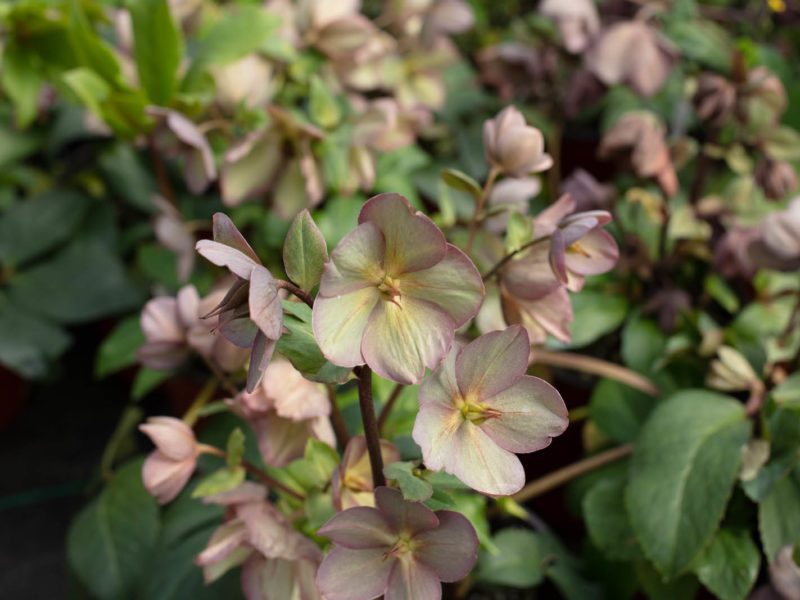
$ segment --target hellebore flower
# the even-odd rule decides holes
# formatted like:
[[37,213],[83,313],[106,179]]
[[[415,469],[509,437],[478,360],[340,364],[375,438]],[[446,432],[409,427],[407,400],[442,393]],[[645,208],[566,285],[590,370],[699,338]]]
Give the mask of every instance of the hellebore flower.
[[451,346],[455,330],[476,314],[483,298],[484,288],[480,274],[464,253],[446,241],[440,230],[421,212],[414,213],[408,201],[398,194],[381,194],[370,199],[361,209],[358,227],[344,238],[333,251],[325,268],[313,309],[312,324],[315,337],[324,355],[336,365],[350,367],[366,363],[380,376],[404,384],[415,384],[424,377],[426,367],[432,368],[440,362]]
[[441,596],[441,581],[450,582],[459,580],[469,573],[477,557],[478,541],[473,527],[464,516],[456,512],[444,510],[433,512],[421,503],[404,500],[400,491],[380,486],[375,492],[376,508],[357,507],[338,513],[316,533],[331,539],[335,546],[324,558],[317,573],[317,582],[320,593],[328,600],[371,600],[384,594],[385,600],[413,599],[418,600],[439,600]]
[[[339,511],[357,506],[374,506],[373,482],[365,436],[354,436],[348,443],[343,454],[341,464],[336,467],[332,476],[332,498],[333,506]],[[380,439],[380,448],[383,464],[387,465],[401,460],[400,452],[393,443]]]
[[775,200],[780,200],[790,193],[796,191],[798,183],[797,175],[793,166],[788,162],[771,158],[766,156],[757,164],[754,175],[757,183],[763,190],[766,197]]
[[704,73],[699,76],[697,83],[697,89],[692,99],[698,117],[715,127],[721,127],[733,113],[736,107],[737,95],[736,88],[728,79],[714,73]]
[[575,208],[580,211],[598,209],[609,209],[615,197],[615,191],[612,185],[599,183],[590,173],[578,167],[566,178],[561,183],[560,190],[562,194],[567,194],[575,200]]
[[487,160],[491,165],[510,177],[521,178],[533,173],[545,171],[553,165],[552,158],[544,152],[544,139],[542,134],[537,128],[527,125],[523,115],[514,106],[508,106],[493,119],[485,121],[483,125],[483,142]]
[[556,20],[565,49],[573,55],[584,51],[600,28],[600,20],[595,3],[591,0],[544,0],[539,6],[539,12]]
[[444,469],[477,491],[494,496],[510,495],[520,490],[525,482],[524,468],[514,453],[527,453],[542,449],[565,430],[568,424],[566,407],[559,393],[549,384],[538,378],[526,375],[530,346],[527,334],[522,327],[512,326],[503,331],[492,332],[478,338],[462,348],[453,348],[443,363],[422,385],[419,392],[420,408],[413,430],[413,438],[421,448],[425,466],[432,470]]
[[795,197],[785,210],[769,214],[759,226],[760,238],[753,241],[748,248],[749,257],[760,267],[785,271],[793,271],[800,268],[800,197]]
[[228,217],[222,213],[215,213],[213,221],[213,240],[199,240],[196,245],[196,250],[213,264],[227,267],[237,278],[225,298],[208,316],[219,315],[219,330],[231,343],[244,348],[251,348],[251,356],[246,389],[252,392],[260,380],[266,366],[272,356],[277,340],[281,335],[283,318],[282,307],[273,276],[261,263],[252,249]]
[[156,450],[152,452],[144,462],[142,473],[143,483],[148,492],[156,497],[160,504],[166,504],[177,496],[190,478],[196,466],[198,451],[196,439],[191,428],[176,417],[150,417],[146,424],[140,425],[139,429],[150,438],[156,446]]

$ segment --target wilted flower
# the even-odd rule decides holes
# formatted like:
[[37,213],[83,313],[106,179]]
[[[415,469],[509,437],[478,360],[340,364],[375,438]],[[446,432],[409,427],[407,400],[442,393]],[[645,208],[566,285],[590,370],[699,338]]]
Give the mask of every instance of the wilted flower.
[[797,175],[793,166],[789,163],[785,161],[773,159],[769,157],[765,157],[757,163],[754,175],[757,183],[763,190],[766,197],[775,200],[783,199],[787,195],[797,189]]
[[140,425],[139,429],[149,437],[156,446],[156,450],[152,452],[144,462],[142,473],[143,483],[148,492],[155,496],[160,504],[166,504],[177,496],[190,478],[196,466],[198,453],[197,441],[191,428],[179,419],[161,416],[149,418],[146,424]]
[[600,28],[600,22],[596,6],[592,0],[544,0],[539,6],[539,12],[556,20],[564,46],[568,52],[575,54],[584,51]]
[[147,114],[157,118],[161,126],[154,131],[154,140],[157,147],[160,151],[171,157],[181,156],[183,160],[183,170],[187,185],[190,191],[195,194],[202,194],[211,182],[217,178],[217,172],[212,150],[205,136],[195,124],[178,111],[149,105],[146,110]]
[[[350,439],[344,452],[341,463],[335,469],[332,476],[332,499],[333,505],[338,511],[358,506],[374,506],[373,480],[365,436],[355,436]],[[400,452],[393,443],[380,439],[380,447],[383,464],[387,465],[401,460]]]
[[483,298],[484,290],[480,274],[463,252],[447,242],[439,229],[421,212],[414,212],[406,198],[396,194],[382,194],[369,200],[361,209],[358,227],[344,238],[333,251],[325,268],[313,309],[312,325],[315,337],[324,355],[334,364],[350,367],[366,363],[381,376],[401,383],[412,384],[421,380],[427,367],[432,368],[444,357],[453,341],[455,330],[476,314]]
[[528,336],[522,327],[512,326],[504,330],[485,334],[462,348],[454,347],[441,366],[424,382],[419,391],[420,407],[413,430],[413,438],[421,448],[425,466],[433,471],[443,469],[476,490],[494,496],[510,495],[520,490],[525,482],[524,469],[514,453],[529,453],[544,448],[568,427],[567,409],[559,393],[549,384],[538,378],[526,375],[530,350]]
[[318,589],[327,600],[370,600],[384,595],[387,600],[405,598],[417,600],[438,600],[441,596],[441,582],[457,581],[469,573],[477,557],[478,540],[472,525],[459,513],[445,510],[433,512],[421,503],[404,500],[400,491],[380,486],[375,493],[376,508],[357,507],[338,513],[316,533],[331,539],[335,546],[324,558],[317,574]]
[[537,128],[527,125],[523,115],[514,106],[508,106],[493,119],[485,121],[483,127],[483,142],[487,160],[491,165],[511,177],[524,177],[532,173],[548,170],[553,164],[552,158],[544,152],[544,138]]
[[261,263],[255,253],[229,218],[222,213],[215,213],[213,221],[213,240],[199,240],[196,245],[197,251],[215,265],[227,267],[237,278],[225,298],[209,315],[219,314],[219,331],[235,345],[245,348],[251,348],[251,356],[247,382],[247,391],[253,391],[260,380],[262,374],[274,351],[276,341],[281,336],[283,315],[282,308],[273,276]]
[[736,87],[726,78],[714,73],[703,73],[698,79],[697,88],[692,100],[699,118],[716,127],[721,127],[734,112],[737,99]]
[[654,29],[642,21],[634,20],[613,25],[604,31],[596,42],[584,55],[587,68],[607,85],[626,83],[642,96],[652,96],[661,88],[666,80],[676,56],[675,48]]

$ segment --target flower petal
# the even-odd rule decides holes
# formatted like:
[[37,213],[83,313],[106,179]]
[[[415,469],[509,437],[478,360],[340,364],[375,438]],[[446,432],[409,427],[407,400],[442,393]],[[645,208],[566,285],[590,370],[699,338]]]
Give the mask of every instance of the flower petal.
[[194,457],[181,461],[172,460],[161,452],[157,450],[150,454],[144,463],[142,471],[142,478],[144,486],[150,494],[155,496],[160,504],[166,504],[175,498],[180,492],[188,481],[195,469],[196,461]]
[[267,395],[273,400],[275,408],[279,416],[296,421],[301,421],[317,416],[330,414],[330,402],[327,394],[322,386],[304,378],[301,373],[286,360],[275,360],[267,366],[264,377],[263,388]]
[[254,340],[251,353],[246,385],[246,391],[252,393],[260,382],[264,371],[274,352],[276,344],[276,340],[268,338],[259,329]]
[[384,600],[440,600],[442,593],[440,580],[433,569],[418,561],[412,559],[396,560],[388,581]]
[[313,561],[305,560],[288,561],[283,559],[266,559],[254,554],[243,566],[241,574],[242,591],[247,600],[320,600],[315,580],[316,565]]
[[215,241],[204,239],[206,240],[199,240],[195,246],[198,253],[215,265],[227,267],[232,273],[243,279],[249,279],[251,271],[259,263],[254,260],[240,251],[227,245]]
[[458,342],[454,342],[447,356],[441,364],[421,385],[418,394],[419,403],[423,404],[429,402],[436,402],[449,407],[454,407],[454,399],[460,395],[455,372],[456,360],[461,348]]
[[484,297],[485,291],[481,276],[471,260],[461,250],[448,243],[446,255],[440,262],[429,268],[412,272],[401,277],[401,293],[435,303],[449,314],[458,328],[476,314]]
[[370,315],[364,331],[361,349],[365,362],[380,376],[406,385],[418,383],[424,376],[426,367],[433,368],[444,358],[453,341],[455,326],[451,317],[433,303],[408,296],[398,296],[395,301],[381,300]]
[[434,512],[420,502],[404,500],[401,491],[385,486],[376,488],[375,495],[376,507],[382,514],[387,524],[395,534],[405,534],[411,536],[436,528],[440,524]]
[[511,297],[503,292],[501,299],[504,316],[507,322],[523,325],[528,333],[531,343],[535,344],[544,342],[548,333],[564,343],[572,339],[568,324],[573,320],[573,314],[569,296],[565,287],[560,287],[549,294],[537,300],[525,300]]
[[440,510],[435,513],[439,520],[439,525],[437,529],[422,533],[415,537],[415,546],[414,557],[435,571],[439,579],[446,582],[458,581],[469,573],[476,562],[478,549],[478,539],[474,528],[467,518],[457,512],[446,510]]
[[510,495],[520,490],[525,483],[525,474],[519,459],[512,453],[499,447],[481,428],[464,419],[458,410],[450,409],[440,404],[432,402],[422,405],[416,419],[412,435],[415,442],[421,447],[425,466],[433,471],[443,469],[459,478],[462,482],[476,490],[492,496]]
[[385,549],[371,549],[355,550],[344,548],[334,548],[324,558],[317,572],[317,585],[320,592],[327,600],[372,600],[382,595],[386,588],[395,560],[385,558]]
[[190,357],[190,352],[184,343],[172,342],[148,342],[139,347],[136,352],[137,360],[143,365],[150,368],[158,370],[168,370],[176,368],[183,364]]
[[551,245],[549,239],[544,239],[530,246],[526,254],[519,258],[513,258],[501,269],[501,276],[504,287],[514,296],[530,300],[538,299],[548,294],[561,285],[550,264],[550,257]]
[[385,551],[389,549],[396,540],[397,536],[390,531],[390,526],[381,511],[375,508],[367,507],[354,507],[346,510],[335,515],[315,533],[320,536],[328,537],[331,541],[340,546],[351,549],[370,549],[381,548]]
[[593,275],[607,272],[613,268],[619,258],[619,250],[613,237],[604,230],[596,229],[583,236],[575,246],[568,247],[566,253],[566,265],[569,270],[581,275]]
[[226,311],[219,316],[219,331],[224,338],[232,344],[241,348],[251,348],[255,340],[256,336],[260,331],[258,327],[250,318],[244,317],[233,317],[235,311]]
[[173,460],[183,460],[195,455],[196,449],[196,439],[193,431],[187,424],[177,418],[164,416],[149,417],[146,423],[139,425],[139,430],[146,434],[163,454]]
[[332,297],[347,294],[365,287],[379,284],[384,275],[383,265],[385,250],[385,241],[379,228],[374,223],[364,223],[343,238],[331,254],[329,262],[325,266],[320,284],[319,292],[321,296]]
[[248,301],[250,313],[250,318],[269,339],[276,340],[280,337],[282,329],[283,315],[281,302],[278,293],[274,278],[267,268],[257,264],[251,271]]
[[388,273],[393,276],[429,268],[441,261],[445,256],[447,250],[444,236],[437,226],[426,216],[419,212],[414,213],[409,201],[399,194],[380,194],[367,201],[362,208],[358,220],[359,224],[372,222],[379,228],[386,241],[385,267]]
[[184,329],[179,319],[177,299],[172,297],[158,297],[150,300],[145,304],[140,319],[140,325],[146,339],[151,342],[184,342]]
[[550,384],[538,378],[525,375],[513,385],[485,401],[488,406],[501,412],[500,417],[488,419],[482,423],[480,428],[502,448],[517,453],[533,452],[549,445],[553,438],[564,432],[568,424],[567,409],[561,396]]
[[361,350],[362,338],[370,316],[381,295],[377,287],[369,286],[340,296],[324,297],[320,294],[315,300],[312,315],[312,326],[315,338],[324,356],[333,363],[339,366],[352,367],[364,363]]
[[199,566],[203,566],[219,562],[228,556],[246,540],[248,534],[247,529],[244,523],[237,519],[225,523],[219,527],[213,532],[204,549],[194,560],[195,564]]
[[474,396],[482,401],[509,387],[527,371],[530,346],[527,334],[523,328],[515,325],[501,331],[492,332],[481,336],[464,347],[456,359],[455,372],[458,386],[463,396]]
[[280,512],[267,502],[252,502],[236,506],[236,516],[245,523],[248,533],[248,542],[266,558],[281,558],[292,560],[303,558],[318,560],[321,552],[314,542],[291,527]]

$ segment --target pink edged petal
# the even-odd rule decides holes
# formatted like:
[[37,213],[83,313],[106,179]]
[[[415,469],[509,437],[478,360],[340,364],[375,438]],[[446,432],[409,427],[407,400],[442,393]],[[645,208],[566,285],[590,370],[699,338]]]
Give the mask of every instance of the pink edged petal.
[[507,324],[503,315],[501,304],[500,293],[498,285],[493,282],[487,282],[486,289],[486,296],[475,321],[478,328],[481,333],[486,333],[496,330],[505,328]]
[[407,385],[419,383],[425,375],[425,368],[434,368],[445,356],[453,342],[455,326],[451,317],[433,303],[407,296],[399,296],[393,301],[381,300],[370,315],[364,331],[361,349],[365,362],[380,376]]
[[194,560],[195,564],[199,566],[203,566],[218,562],[222,560],[228,556],[246,540],[248,534],[247,529],[244,523],[237,518],[218,527],[212,534],[205,548]]
[[151,342],[184,342],[184,329],[179,319],[177,299],[170,297],[157,297],[147,302],[144,307],[140,319],[140,325],[146,339]]
[[457,358],[462,349],[458,342],[454,342],[447,356],[440,365],[421,385],[418,394],[420,404],[431,402],[436,402],[448,407],[454,408],[454,399],[460,395],[456,377],[455,367]]
[[335,515],[315,533],[320,536],[326,537],[339,546],[351,549],[370,549],[381,548],[387,551],[396,540],[396,536],[390,531],[390,527],[387,521],[378,509],[367,507],[354,507],[346,510]]
[[316,566],[314,562],[306,560],[289,561],[282,559],[266,559],[254,554],[243,566],[241,576],[242,590],[247,600],[320,600],[315,580]]
[[481,336],[464,347],[456,359],[455,371],[458,387],[464,397],[473,397],[481,401],[512,385],[527,370],[530,347],[527,334],[522,327],[514,325],[502,331],[491,332]]
[[442,595],[441,583],[439,578],[433,569],[411,558],[404,558],[396,561],[389,578],[384,600],[440,600]]
[[567,409],[561,396],[550,384],[538,378],[525,375],[512,386],[485,401],[486,405],[503,413],[497,418],[490,418],[483,422],[480,428],[501,447],[514,453],[525,453],[539,450],[549,445],[553,438],[564,432],[568,424]]
[[556,229],[551,236],[551,240],[549,256],[549,262],[552,270],[557,279],[563,284],[567,282],[568,278],[566,256],[566,245],[564,235],[560,229]]
[[312,315],[312,326],[315,338],[324,356],[333,363],[339,366],[351,367],[365,363],[361,352],[362,338],[370,316],[379,300],[380,293],[377,287],[370,286],[343,295],[327,298],[320,294],[315,300]]
[[440,510],[435,513],[439,520],[439,527],[435,530],[425,532],[415,537],[415,546],[414,555],[415,559],[433,569],[441,581],[451,582],[460,580],[470,572],[476,562],[479,542],[474,528],[467,518],[457,512],[445,510]]
[[264,266],[257,265],[251,270],[248,302],[251,319],[267,337],[273,340],[277,340],[281,334],[283,318],[282,306],[272,274]]
[[160,504],[166,504],[175,498],[180,492],[188,481],[195,469],[196,461],[194,457],[181,461],[172,460],[158,450],[150,454],[144,463],[142,473],[143,484],[149,493],[155,496]]
[[425,466],[433,471],[443,469],[459,478],[463,483],[480,492],[493,496],[510,495],[520,490],[525,483],[525,474],[519,459],[512,453],[501,448],[479,427],[462,417],[458,410],[453,410],[436,403],[427,403],[421,407],[416,419],[412,435],[415,442],[421,447]]
[[187,424],[177,418],[164,416],[149,418],[145,424],[139,425],[139,430],[146,434],[163,454],[170,459],[180,461],[195,455],[196,451],[196,439],[193,431]]
[[203,578],[206,585],[209,585],[221,577],[230,570],[246,562],[251,556],[258,555],[251,547],[241,546],[236,548],[225,558],[217,562],[209,564],[203,566]]
[[575,209],[576,202],[570,194],[564,194],[553,204],[538,214],[534,222],[534,231],[536,237],[545,236],[551,234],[562,220]]
[[256,436],[260,454],[267,465],[278,468],[284,467],[295,459],[300,458],[304,455],[306,443],[310,437],[308,422],[296,422],[279,417],[276,413],[270,412],[265,416],[249,422]]
[[245,480],[233,489],[228,490],[207,496],[204,496],[200,501],[205,504],[214,504],[223,506],[227,506],[249,502],[255,502],[266,499],[268,491],[267,488],[260,484],[251,481]]
[[184,328],[188,329],[196,325],[198,321],[200,308],[200,298],[196,288],[192,285],[186,285],[181,288],[177,295],[177,313]]
[[438,263],[432,267],[405,274],[400,280],[401,292],[410,296],[432,302],[448,313],[458,328],[476,314],[484,297],[485,291],[481,276],[471,260],[461,250],[448,243],[445,257]]
[[213,240],[237,250],[255,262],[260,264],[260,260],[251,247],[227,215],[223,213],[214,213],[213,220]]
[[325,416],[330,414],[330,402],[327,394],[322,386],[306,379],[286,360],[276,360],[269,364],[264,373],[263,388],[269,398],[273,400],[275,408],[279,416],[296,421],[301,421],[318,416]]
[[415,213],[407,199],[398,194],[380,194],[367,201],[362,208],[359,217],[359,224],[370,222],[378,226],[386,241],[385,267],[388,273],[393,276],[429,268],[441,261],[447,252],[444,235],[432,221],[420,212]]
[[253,345],[251,353],[246,385],[246,391],[252,393],[260,382],[265,369],[271,358],[274,352],[276,344],[276,340],[268,338],[259,330],[256,335]]
[[541,299],[530,301],[506,297],[503,298],[503,311],[508,322],[521,324],[527,330],[532,344],[544,342],[548,333],[562,342],[568,342],[571,338],[571,333],[568,325],[573,319],[573,314],[569,296],[565,287],[560,287]]
[[[433,511],[420,502],[404,500],[402,493],[398,490],[381,485],[375,492],[376,507],[382,514],[392,531],[396,534],[405,534],[411,536],[436,528],[439,524],[438,519]],[[392,538],[397,539],[395,534]]]
[[320,296],[333,297],[343,295],[370,286],[377,286],[385,275],[383,266],[385,250],[385,241],[379,228],[374,223],[363,223],[343,238],[331,254],[329,262],[325,266],[322,276],[319,290]]
[[501,269],[501,276],[504,287],[515,297],[533,300],[540,298],[548,294],[561,285],[551,266],[550,261],[551,244],[549,239],[543,239],[532,245],[521,258],[513,258]]
[[268,558],[281,558],[291,560],[306,558],[313,560],[318,560],[322,553],[313,541],[292,528],[286,521],[280,512],[267,502],[254,502],[236,506],[236,515],[246,526],[248,533],[248,543],[255,548],[264,556]]
[[232,273],[243,279],[249,279],[253,267],[259,264],[250,257],[244,254],[239,250],[218,242],[210,240],[200,240],[196,243],[195,248],[199,254],[215,265],[227,267]]
[[184,343],[170,342],[150,342],[144,344],[138,348],[136,352],[137,360],[143,365],[150,368],[158,370],[168,370],[176,368],[183,364],[190,357],[190,352]]
[[388,580],[395,560],[385,558],[386,549],[369,549],[355,550],[344,548],[334,548],[324,558],[317,572],[317,585],[320,592],[326,600],[372,600],[382,595],[386,589]]
[[244,317],[240,317],[228,318],[230,313],[231,317],[234,311],[227,311],[219,316],[219,331],[222,336],[232,344],[241,348],[251,348],[259,331],[258,327],[251,319]]
[[613,268],[619,257],[619,249],[613,237],[607,232],[601,229],[595,229],[580,239],[576,247],[568,247],[566,253],[566,265],[569,270],[581,275],[593,275],[607,272]]

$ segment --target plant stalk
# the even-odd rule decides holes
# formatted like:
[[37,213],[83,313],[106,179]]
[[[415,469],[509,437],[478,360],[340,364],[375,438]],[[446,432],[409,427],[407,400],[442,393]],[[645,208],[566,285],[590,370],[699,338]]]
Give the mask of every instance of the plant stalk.
[[474,213],[470,224],[468,241],[466,247],[466,253],[469,254],[471,250],[477,230],[478,219],[483,210],[487,198],[496,178],[500,173],[500,168],[493,166],[490,171],[487,180],[477,201]]
[[358,392],[360,409],[372,474],[374,488],[387,485],[383,472],[383,467],[378,426],[375,415],[372,393],[372,372],[369,366],[364,365],[354,370],[358,378]]
[[285,280],[276,279],[275,284],[278,289],[285,289],[297,297],[311,308],[313,308],[314,300],[310,295],[294,284]]
[[345,421],[338,405],[335,387],[331,384],[326,384],[326,387],[331,408],[330,419],[339,447],[344,451],[350,439],[349,432]]

